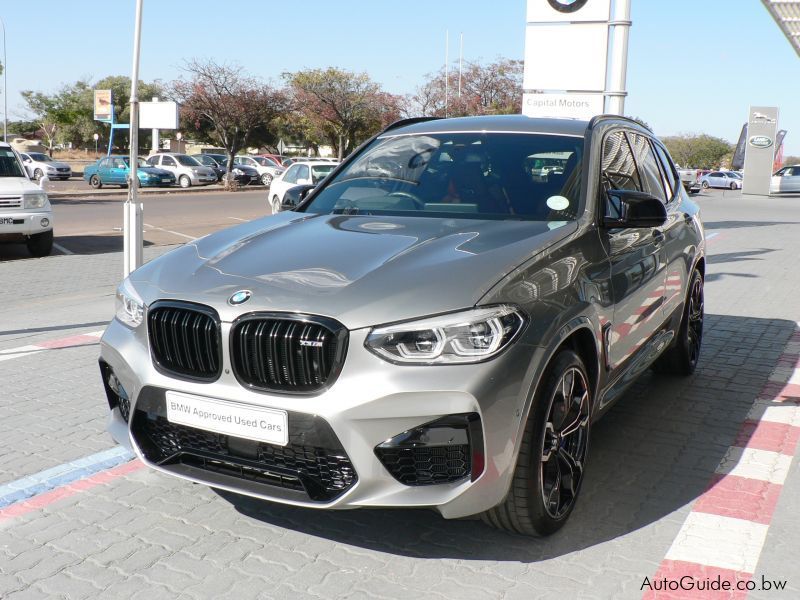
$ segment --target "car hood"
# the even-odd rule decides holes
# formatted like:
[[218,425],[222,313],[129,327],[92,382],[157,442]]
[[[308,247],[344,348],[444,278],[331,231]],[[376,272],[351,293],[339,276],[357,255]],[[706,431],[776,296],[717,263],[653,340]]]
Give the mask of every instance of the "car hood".
[[36,162],[36,165],[55,168],[71,168],[69,164],[63,162],[57,161],[50,162]]
[[[158,299],[188,300],[214,306],[224,321],[230,321],[244,313],[258,310],[295,312],[334,317],[351,330],[474,306],[493,285],[517,266],[576,229],[575,223],[557,225],[543,222],[372,216],[318,215],[285,212],[228,229],[187,244],[143,266],[131,275],[131,281],[146,305]],[[226,302],[234,292],[245,289],[253,293],[247,304],[233,307]]]
[[25,177],[0,177],[0,194],[7,195],[20,194],[24,192],[42,191],[39,185],[34,183]]

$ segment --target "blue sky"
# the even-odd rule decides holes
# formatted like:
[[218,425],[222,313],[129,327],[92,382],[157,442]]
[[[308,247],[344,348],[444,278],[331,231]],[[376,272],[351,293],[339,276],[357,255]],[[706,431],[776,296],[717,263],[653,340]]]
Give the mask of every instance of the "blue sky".
[[[411,92],[427,73],[437,70],[444,63],[445,31],[450,29],[450,58],[457,58],[459,33],[464,33],[464,54],[466,59],[522,58],[524,49],[525,0],[338,0],[306,0],[297,3],[260,0],[238,3],[221,0],[144,0],[141,78],[169,80],[179,75],[182,62],[190,57],[210,57],[239,63],[252,73],[277,82],[281,73],[306,68],[333,66],[366,72],[394,93]],[[759,0],[633,0],[626,112],[648,121],[659,135],[700,132],[714,134],[735,143],[750,104],[776,105],[781,108],[780,126],[787,129],[786,152],[800,156],[800,60]],[[25,115],[19,92],[25,89],[49,91],[82,77],[94,79],[131,72],[134,0],[38,0],[34,11],[28,3],[7,1],[0,4],[0,16],[6,24],[10,120]]]

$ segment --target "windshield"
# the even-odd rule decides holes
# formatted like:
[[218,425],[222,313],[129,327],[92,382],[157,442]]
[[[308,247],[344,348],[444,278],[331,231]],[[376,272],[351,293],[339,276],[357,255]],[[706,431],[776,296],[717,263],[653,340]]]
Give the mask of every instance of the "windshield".
[[[517,219],[563,222],[577,218],[580,195],[582,154],[584,141],[582,137],[504,133],[434,133],[436,134],[384,136],[378,139],[322,189],[304,210],[314,213],[353,214],[386,214],[444,218]],[[332,171],[336,165],[312,165],[313,172]]]
[[186,155],[178,154],[179,155],[174,155],[179,164],[186,166],[193,166],[191,167],[201,166],[197,160],[190,156]]
[[52,158],[46,154],[40,153],[29,153],[28,156],[33,160],[39,162],[54,162]]
[[25,177],[20,164],[12,150],[8,148],[0,148],[0,177]]

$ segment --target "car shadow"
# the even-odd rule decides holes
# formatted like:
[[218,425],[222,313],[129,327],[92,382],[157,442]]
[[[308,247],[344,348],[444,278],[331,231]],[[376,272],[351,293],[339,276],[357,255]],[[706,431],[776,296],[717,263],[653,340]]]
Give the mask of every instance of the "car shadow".
[[410,510],[364,509],[353,511],[319,511],[275,504],[220,490],[216,492],[245,517],[332,541],[399,556],[469,560],[542,561],[612,540],[654,523],[693,503],[707,488],[717,466],[739,433],[753,402],[762,391],[789,337],[795,332],[796,323],[786,320],[707,315],[703,352],[695,375],[685,378],[657,375],[648,371],[593,428],[589,462],[578,506],[563,529],[547,539],[529,538],[497,531],[478,520],[445,520],[432,510]]
[[730,229],[749,228],[775,226],[782,226],[796,224],[800,224],[800,222],[774,221],[717,221],[715,222],[704,222],[704,229],[707,231],[722,229]]

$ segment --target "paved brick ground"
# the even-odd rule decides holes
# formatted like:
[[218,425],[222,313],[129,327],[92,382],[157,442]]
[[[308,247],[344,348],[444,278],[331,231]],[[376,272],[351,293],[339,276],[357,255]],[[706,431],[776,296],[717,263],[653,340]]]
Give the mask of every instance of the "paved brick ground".
[[[708,317],[701,366],[692,378],[679,380],[648,374],[594,427],[590,462],[579,505],[566,528],[550,539],[536,540],[496,532],[477,521],[445,521],[431,511],[316,512],[257,502],[139,469],[71,486],[13,517],[0,519],[0,598],[10,598],[434,598],[640,598],[642,580],[655,574],[695,502],[705,489],[797,327],[800,310],[793,267],[800,253],[800,205],[796,199],[745,199],[729,193],[703,196],[701,202],[711,242],[706,297]],[[104,431],[106,409],[96,367],[96,345],[40,352],[0,363],[0,484],[109,448],[113,444]],[[113,310],[113,291],[122,257],[110,255],[68,256],[0,264],[0,351],[100,329]],[[774,513],[755,576],[789,580],[787,591],[754,593],[757,598],[799,598],[800,570],[797,561],[800,476],[795,459]]]

